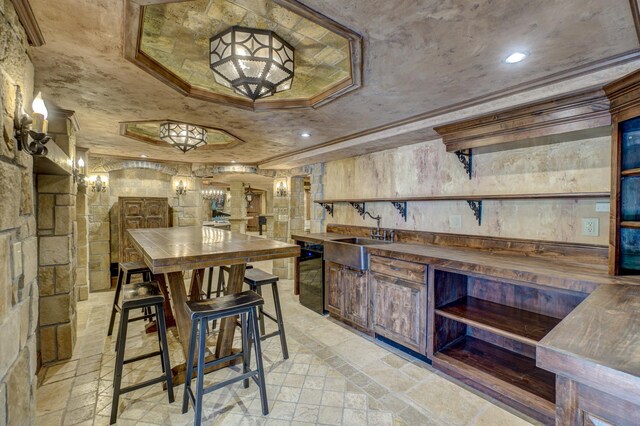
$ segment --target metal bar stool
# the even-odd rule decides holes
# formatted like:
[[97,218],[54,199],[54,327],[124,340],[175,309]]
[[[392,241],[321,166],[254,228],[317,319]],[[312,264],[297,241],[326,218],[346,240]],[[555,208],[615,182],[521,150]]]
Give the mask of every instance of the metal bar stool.
[[[262,296],[261,286],[270,284],[272,289],[273,297],[275,308],[275,316],[265,312],[262,305],[259,309],[261,340],[277,336],[280,336],[280,341],[284,360],[289,358],[282,313],[277,284],[279,277],[256,268],[245,271],[244,282],[249,285],[251,290],[255,291]],[[265,317],[271,320],[277,324],[278,330],[265,335],[264,319]]]
[[108,336],[112,336],[116,313],[121,312],[121,308],[119,305],[120,294],[122,289],[123,284],[130,284],[132,275],[141,274],[143,281],[147,282],[151,281],[151,272],[144,262],[126,262],[119,264],[119,273],[114,296],[114,300],[108,330]]
[[[169,400],[170,403],[174,402],[169,351],[166,334],[166,327],[163,307],[164,299],[157,282],[147,282],[141,283],[127,284],[123,286],[123,299],[116,348],[116,360],[113,384],[113,395],[110,422],[113,425],[116,421],[120,394],[130,392],[147,386],[166,381]],[[159,345],[159,350],[124,360],[128,323],[149,318],[155,317],[157,325]],[[156,378],[123,388],[121,388],[122,371],[125,364],[142,360],[160,355],[163,374]],[[155,313],[132,318],[128,318],[131,309],[147,308],[154,309]]]
[[[184,391],[182,413],[187,413],[189,401],[194,405],[195,416],[194,425],[199,426],[202,420],[203,395],[239,381],[243,381],[246,389],[249,385],[249,378],[253,379],[259,387],[263,415],[268,415],[268,406],[260,340],[252,337],[258,335],[257,313],[256,309],[264,303],[263,298],[253,291],[246,291],[208,300],[198,301],[188,301],[187,306],[192,322]],[[205,363],[207,327],[208,321],[237,316],[241,316],[242,332],[242,351]],[[232,361],[241,357],[243,361],[243,374],[204,388],[204,378],[205,370],[214,366]],[[250,370],[250,340],[253,340],[256,354],[256,370]],[[196,369],[196,389],[192,391],[191,384],[194,368]],[[194,367],[194,359],[196,351],[197,340],[197,363]]]
[[[227,272],[227,275],[230,271],[230,266],[220,266],[219,269],[218,279],[216,291],[216,297],[220,297],[224,291],[225,281],[223,272]],[[210,267],[209,272],[206,295],[206,298],[209,299],[211,298],[212,290],[212,281],[213,277],[214,267]],[[253,265],[247,264],[245,269],[253,269]]]

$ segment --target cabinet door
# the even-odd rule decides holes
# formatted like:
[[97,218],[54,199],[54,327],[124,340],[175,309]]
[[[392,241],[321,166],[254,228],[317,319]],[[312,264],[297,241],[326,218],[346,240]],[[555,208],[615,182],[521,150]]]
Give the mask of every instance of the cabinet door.
[[417,283],[373,272],[370,278],[372,290],[372,297],[373,313],[372,326],[375,332],[380,335],[422,354],[426,354],[426,334],[427,288],[426,283]]
[[326,267],[325,274],[326,279],[325,286],[325,306],[329,312],[335,315],[342,316],[343,299],[342,276],[342,272],[343,266],[332,262],[326,262],[325,269]]
[[145,227],[148,228],[159,228],[168,226],[168,204],[166,199],[144,199],[144,205]]
[[369,296],[367,280],[367,273],[363,271],[353,270],[345,267],[342,272],[342,277],[344,296],[344,318],[363,327],[368,328],[368,308]]

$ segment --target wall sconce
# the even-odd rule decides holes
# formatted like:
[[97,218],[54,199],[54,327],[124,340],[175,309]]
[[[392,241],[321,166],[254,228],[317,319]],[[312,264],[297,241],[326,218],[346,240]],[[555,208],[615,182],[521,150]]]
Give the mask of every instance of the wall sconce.
[[287,188],[285,181],[281,181],[276,189],[276,196],[279,197],[287,197],[288,193]]
[[77,160],[77,167],[75,167],[73,171],[74,175],[74,179],[78,184],[79,187],[83,187],[83,188],[87,186],[86,175],[86,169],[84,161],[81,157],[80,159]]
[[91,188],[92,192],[105,192],[107,188],[107,184],[105,180],[103,183],[101,176],[97,176],[95,179],[91,179]]
[[183,195],[187,193],[187,186],[181,179],[178,184],[177,186],[176,184],[176,192],[177,196]]
[[37,156],[43,156],[47,154],[48,150],[44,145],[51,139],[47,134],[47,120],[48,112],[46,107],[39,92],[32,103],[33,117],[30,116],[23,111],[21,106],[15,115],[14,129],[15,128],[14,136],[17,142],[18,150],[23,150],[32,155]]
[[251,208],[252,206],[251,204],[253,200],[255,193],[253,192],[251,187],[250,184],[249,184],[247,188],[245,190],[245,198],[247,202],[247,208]]

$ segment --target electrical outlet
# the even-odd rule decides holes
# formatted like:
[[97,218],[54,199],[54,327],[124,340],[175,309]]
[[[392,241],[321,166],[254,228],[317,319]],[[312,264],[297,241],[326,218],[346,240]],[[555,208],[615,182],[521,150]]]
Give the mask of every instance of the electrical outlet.
[[606,213],[610,212],[610,202],[596,202],[596,206],[595,211],[598,212],[606,212]]
[[461,215],[451,215],[453,216],[449,216],[449,225],[451,229],[461,228],[462,224],[462,222]]
[[582,218],[582,236],[591,236],[595,237],[599,236],[599,218]]

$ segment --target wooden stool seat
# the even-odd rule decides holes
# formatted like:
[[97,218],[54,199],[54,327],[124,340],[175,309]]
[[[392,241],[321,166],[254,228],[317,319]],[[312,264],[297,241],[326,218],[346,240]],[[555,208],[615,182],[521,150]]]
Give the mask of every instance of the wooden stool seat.
[[[192,321],[192,326],[188,354],[182,412],[186,414],[190,400],[194,407],[194,425],[199,426],[202,420],[203,400],[203,395],[242,380],[246,389],[249,385],[249,379],[253,379],[259,387],[263,415],[268,415],[268,407],[264,371],[261,352],[260,339],[251,336],[259,336],[257,320],[257,307],[262,306],[265,300],[252,290],[207,300],[195,301],[186,301],[187,311]],[[242,317],[240,319],[242,334],[242,351],[209,362],[205,361],[207,328],[208,321],[238,316]],[[229,362],[242,357],[243,363],[242,374],[224,380],[206,388],[204,386],[204,375],[206,370],[217,365]],[[250,370],[250,340],[252,340],[256,355],[256,370]],[[196,371],[196,381],[195,392],[191,387],[194,367]],[[196,342],[198,347],[196,360]]]
[[[259,317],[261,340],[277,336],[280,337],[281,346],[284,359],[288,359],[288,350],[285,333],[282,313],[277,284],[279,280],[278,276],[271,274],[257,268],[254,268],[249,270],[245,271],[244,282],[249,285],[250,289],[262,295],[261,287],[264,285],[271,285],[275,309],[275,316],[264,311],[263,306],[259,307]],[[265,330],[264,319],[265,317],[276,323],[278,327],[277,331],[265,335]]]
[[[119,398],[121,394],[134,391],[144,387],[163,382],[167,384],[169,403],[174,401],[169,350],[166,333],[166,326],[164,314],[164,299],[157,282],[145,282],[141,283],[125,284],[123,288],[123,300],[120,313],[120,325],[116,345],[116,362],[114,371],[113,390],[110,424],[114,424],[117,419]],[[129,359],[124,359],[128,325],[132,322],[150,318],[155,317],[157,328],[159,351],[139,355]],[[156,356],[160,357],[163,374],[155,378],[121,388],[123,368],[125,364],[139,361]],[[131,309],[144,308],[145,314],[138,317],[130,318]]]

